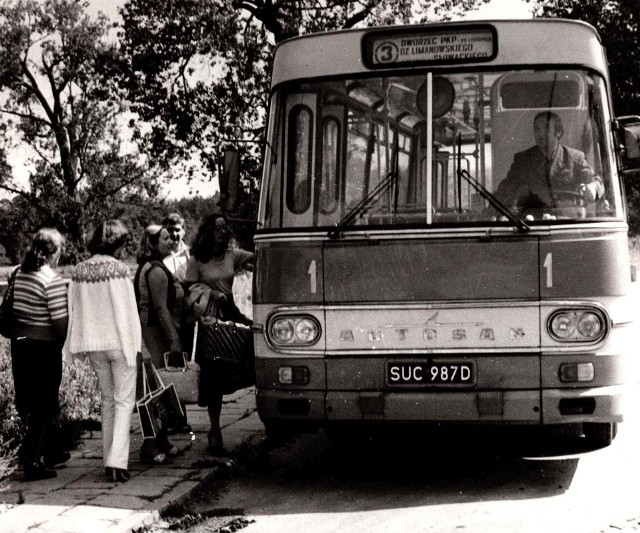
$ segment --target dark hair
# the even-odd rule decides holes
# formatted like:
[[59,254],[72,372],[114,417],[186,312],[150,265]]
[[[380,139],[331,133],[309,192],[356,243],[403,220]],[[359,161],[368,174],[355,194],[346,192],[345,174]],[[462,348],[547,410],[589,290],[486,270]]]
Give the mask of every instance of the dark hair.
[[166,228],[162,225],[152,224],[146,227],[143,233],[137,255],[137,264],[143,264],[151,260],[161,259],[158,249],[158,245],[162,230]]
[[124,224],[119,219],[112,219],[100,223],[96,228],[88,245],[88,249],[91,254],[100,254],[113,256],[117,249],[126,244],[128,236],[128,231]]
[[197,261],[204,263],[209,261],[213,256],[213,247],[215,243],[214,229],[216,220],[222,218],[226,221],[226,217],[221,213],[214,212],[204,217],[201,222],[197,230],[192,249],[192,254]]
[[554,126],[555,132],[560,134],[561,137],[564,133],[564,129],[562,120],[560,116],[554,112],[546,111],[537,113],[534,119],[534,125],[540,119],[544,119],[548,123],[552,120],[554,120]]
[[162,222],[162,226],[168,226],[181,225],[184,229],[185,225],[185,220],[180,214],[176,213],[169,213],[163,218]]
[[65,238],[56,229],[48,228],[42,228],[34,234],[29,250],[27,252],[21,265],[22,272],[33,272],[38,270],[46,263],[47,259],[64,247]]

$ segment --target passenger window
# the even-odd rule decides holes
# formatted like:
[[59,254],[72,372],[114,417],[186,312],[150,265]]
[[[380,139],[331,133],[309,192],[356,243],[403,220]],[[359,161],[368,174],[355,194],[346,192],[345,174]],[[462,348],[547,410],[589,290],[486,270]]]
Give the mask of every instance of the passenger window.
[[306,212],[310,208],[311,198],[312,154],[313,141],[312,122],[312,112],[307,106],[297,105],[292,108],[289,115],[288,132],[288,144],[287,187],[286,200],[288,209],[292,212],[298,214]]
[[321,187],[320,192],[320,209],[323,214],[332,213],[338,207],[339,196],[338,179],[340,167],[340,157],[341,157],[339,145],[340,133],[340,125],[338,120],[334,117],[326,117],[323,122],[322,132],[323,136],[322,171]]

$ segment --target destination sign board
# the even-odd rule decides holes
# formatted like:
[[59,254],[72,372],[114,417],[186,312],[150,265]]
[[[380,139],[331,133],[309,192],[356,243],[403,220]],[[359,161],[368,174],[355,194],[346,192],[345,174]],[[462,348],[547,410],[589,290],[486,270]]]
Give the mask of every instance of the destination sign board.
[[481,26],[439,29],[435,28],[417,30],[413,29],[394,31],[382,31],[367,33],[363,38],[363,61],[368,68],[384,68],[413,65],[465,63],[491,61],[497,54],[497,39],[495,29],[487,25]]

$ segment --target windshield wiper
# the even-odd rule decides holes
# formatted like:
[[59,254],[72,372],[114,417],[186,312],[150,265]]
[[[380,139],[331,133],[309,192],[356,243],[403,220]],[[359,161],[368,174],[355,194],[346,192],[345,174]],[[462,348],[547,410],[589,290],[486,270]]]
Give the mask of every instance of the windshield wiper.
[[503,203],[489,191],[466,170],[458,170],[458,175],[462,177],[480,193],[498,212],[504,216],[522,233],[529,232],[530,228],[526,223],[515,214]]
[[363,214],[371,207],[389,190],[394,186],[398,179],[398,175],[397,171],[390,171],[372,190],[341,219],[335,227],[329,231],[328,236],[331,238],[337,238],[344,227],[349,225],[354,221],[356,217]]

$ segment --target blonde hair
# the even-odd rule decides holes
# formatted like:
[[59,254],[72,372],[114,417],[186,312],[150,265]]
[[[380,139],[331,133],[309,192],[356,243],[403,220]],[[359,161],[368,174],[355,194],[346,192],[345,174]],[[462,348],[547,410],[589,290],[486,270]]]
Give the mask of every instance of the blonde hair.
[[157,247],[162,229],[164,229],[164,226],[157,224],[150,224],[145,229],[142,235],[137,256],[137,264],[143,264],[150,260],[157,259],[158,257]]
[[51,228],[42,228],[34,234],[30,247],[26,254],[21,266],[22,272],[33,272],[38,270],[46,263],[47,259],[64,247],[65,239],[58,230]]

